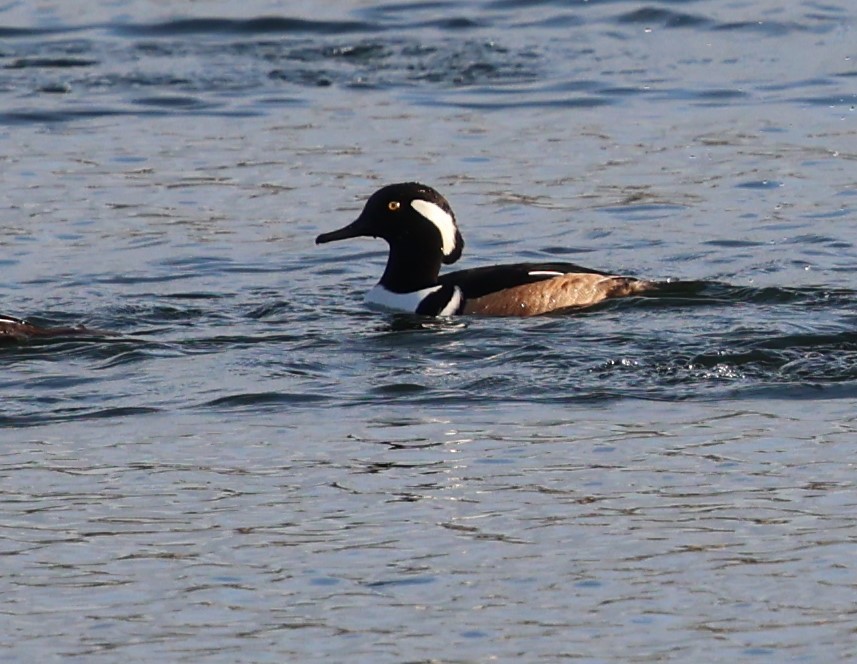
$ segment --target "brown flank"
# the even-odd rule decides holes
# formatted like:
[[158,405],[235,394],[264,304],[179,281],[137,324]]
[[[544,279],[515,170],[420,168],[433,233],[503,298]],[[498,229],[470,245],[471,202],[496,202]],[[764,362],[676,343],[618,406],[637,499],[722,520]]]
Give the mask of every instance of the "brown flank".
[[583,273],[571,273],[533,283],[512,287],[477,298],[467,300],[462,313],[495,316],[533,316],[564,308],[589,306],[611,298],[628,296],[654,290],[657,286],[652,282],[632,278]]

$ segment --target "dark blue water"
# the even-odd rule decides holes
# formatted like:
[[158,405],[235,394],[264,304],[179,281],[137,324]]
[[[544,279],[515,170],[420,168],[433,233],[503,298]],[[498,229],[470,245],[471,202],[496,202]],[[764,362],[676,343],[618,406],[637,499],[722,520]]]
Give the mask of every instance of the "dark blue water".
[[[855,656],[853,604],[857,364],[856,10],[846,2],[530,1],[351,3],[300,8],[253,0],[246,2],[5,3],[0,14],[0,311],[49,325],[85,325],[110,335],[48,339],[0,346],[0,529],[3,661],[278,661],[631,661],[844,661]],[[436,187],[452,202],[467,243],[461,267],[520,260],[561,260],[642,277],[705,280],[709,285],[694,297],[626,300],[569,314],[527,319],[423,319],[370,312],[361,299],[384,269],[384,245],[368,240],[315,247],[313,237],[354,219],[366,197],[383,184],[416,178]]]

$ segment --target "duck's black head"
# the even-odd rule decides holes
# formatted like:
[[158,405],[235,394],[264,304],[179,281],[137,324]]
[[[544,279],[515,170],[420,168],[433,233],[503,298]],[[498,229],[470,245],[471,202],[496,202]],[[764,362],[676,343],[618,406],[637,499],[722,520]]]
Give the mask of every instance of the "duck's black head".
[[315,239],[318,244],[360,236],[378,237],[388,241],[391,259],[398,254],[404,259],[422,262],[429,260],[452,264],[460,258],[464,244],[449,203],[435,189],[422,184],[412,182],[388,185],[375,192],[368,200],[362,212],[355,221],[341,229],[320,235]]

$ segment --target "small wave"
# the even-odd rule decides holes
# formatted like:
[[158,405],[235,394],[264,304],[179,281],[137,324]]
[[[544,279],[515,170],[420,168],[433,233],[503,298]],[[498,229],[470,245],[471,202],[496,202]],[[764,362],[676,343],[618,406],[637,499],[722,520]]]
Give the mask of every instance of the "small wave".
[[4,65],[4,69],[20,69],[35,68],[42,69],[49,68],[51,69],[56,68],[61,69],[87,67],[98,65],[99,61],[90,59],[69,57],[32,57],[30,58],[18,58],[9,63]]
[[712,21],[702,16],[678,12],[662,8],[652,7],[642,7],[642,8],[621,14],[615,19],[617,23],[623,24],[628,23],[656,24],[661,27],[668,28],[697,28],[711,25]]
[[19,415],[0,415],[0,428],[18,428],[40,426],[47,424],[54,423],[99,419],[122,418],[159,413],[161,409],[152,407],[132,406],[130,407],[89,408],[60,408],[53,410],[41,409],[37,412],[27,413]]
[[809,27],[793,22],[786,22],[763,20],[755,20],[753,21],[743,21],[720,23],[712,26],[711,29],[717,31],[742,32],[755,33],[770,37],[780,37],[795,32],[806,32],[810,30]]
[[846,93],[844,94],[837,94],[826,96],[814,96],[798,97],[793,100],[796,102],[813,106],[820,106],[833,108],[842,106],[846,106],[853,110],[857,105],[857,93]]
[[242,393],[216,398],[201,404],[197,407],[208,409],[223,409],[232,410],[237,409],[257,411],[273,406],[317,404],[329,400],[328,395],[310,393],[266,392]]
[[59,34],[76,30],[74,28],[41,28],[29,27],[25,28],[9,27],[0,26],[0,38],[12,39],[19,38],[38,37]]
[[138,114],[137,112],[103,107],[89,107],[87,108],[69,108],[62,110],[43,110],[39,109],[8,111],[0,111],[0,124],[14,125],[19,124],[49,124],[104,117]]
[[238,35],[293,34],[337,35],[367,32],[376,32],[383,29],[381,25],[355,21],[320,21],[298,18],[270,16],[247,19],[206,18],[183,19],[145,24],[126,24],[114,26],[112,30],[116,33],[125,36],[166,37],[194,35],[211,35],[234,34]]
[[173,96],[162,95],[136,98],[130,102],[138,105],[169,109],[173,110],[180,109],[208,110],[219,106],[196,97],[172,95]]

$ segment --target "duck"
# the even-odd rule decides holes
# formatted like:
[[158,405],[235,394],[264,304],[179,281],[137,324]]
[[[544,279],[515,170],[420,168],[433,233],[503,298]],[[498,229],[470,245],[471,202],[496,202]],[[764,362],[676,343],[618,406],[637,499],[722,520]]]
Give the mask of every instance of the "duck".
[[615,298],[634,296],[651,296],[670,289],[678,282],[659,282],[619,275],[564,262],[531,263],[526,262],[478,267],[440,274],[441,266],[455,263],[463,255],[464,241],[451,206],[445,198],[432,187],[416,182],[404,182],[384,186],[369,197],[362,211],[354,221],[339,229],[318,235],[315,241],[320,244],[360,237],[370,237],[384,239],[389,246],[387,264],[379,281],[365,296],[365,301],[371,308],[436,317],[462,315],[526,317],[587,307]]
[[90,331],[83,327],[44,327],[31,323],[24,319],[0,314],[0,343],[14,343],[27,341],[31,339],[72,335],[88,334]]

